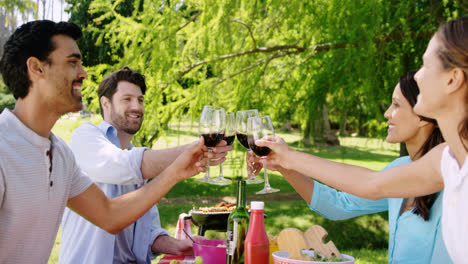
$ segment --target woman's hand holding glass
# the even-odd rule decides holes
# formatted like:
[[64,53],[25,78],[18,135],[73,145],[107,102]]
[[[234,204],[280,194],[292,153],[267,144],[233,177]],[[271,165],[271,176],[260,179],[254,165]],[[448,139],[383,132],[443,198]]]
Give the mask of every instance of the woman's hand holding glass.
[[281,190],[270,187],[267,171],[266,160],[268,154],[270,154],[271,150],[270,148],[263,146],[256,145],[256,141],[260,139],[264,139],[268,140],[268,137],[274,135],[274,129],[269,115],[260,117],[256,116],[248,118],[247,126],[248,142],[251,150],[258,156],[260,156],[263,162],[264,178],[265,185],[263,189],[255,194],[262,194],[278,192]]
[[[282,171],[289,170],[282,165],[285,163],[285,158],[291,150],[285,141],[279,136],[274,135],[272,136],[268,136],[262,139],[256,141],[256,145],[270,148],[273,151],[266,157],[267,161],[266,165],[268,170],[277,171],[284,172]],[[258,156],[253,153],[247,153],[246,158],[249,162],[253,164],[250,173],[258,175],[263,167],[263,162],[262,158]]]
[[[249,117],[259,117],[258,110],[256,109],[249,110],[244,110],[236,112],[236,127],[237,133],[236,131],[238,141],[246,148],[248,153],[252,152],[248,143],[247,121]],[[252,169],[252,164],[246,158],[246,163],[248,172],[246,184],[256,184],[264,182],[262,179],[256,177],[256,175],[251,173]]]

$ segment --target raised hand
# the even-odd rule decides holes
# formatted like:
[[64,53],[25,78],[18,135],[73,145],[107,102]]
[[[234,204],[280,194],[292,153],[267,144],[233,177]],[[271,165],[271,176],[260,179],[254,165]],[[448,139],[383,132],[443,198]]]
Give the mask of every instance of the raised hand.
[[215,166],[220,164],[224,162],[226,159],[225,157],[227,156],[228,152],[233,150],[233,148],[231,145],[227,145],[227,142],[223,139],[216,147],[212,148],[212,152],[208,152],[208,151],[204,153],[204,157],[210,159],[210,166]]
[[[248,171],[254,175],[258,175],[262,168],[263,167],[261,158],[252,152],[247,152],[246,155],[246,161],[253,165],[247,167]],[[267,169],[273,171],[279,171],[283,168],[278,164],[274,164],[270,162],[267,162]],[[270,153],[270,155],[274,155],[274,153]],[[267,161],[269,157],[270,156],[267,156]]]
[[267,163],[268,169],[275,170],[280,170],[280,168],[290,169],[287,162],[288,157],[289,153],[293,151],[281,137],[274,135],[272,136],[268,136],[262,139],[254,141],[256,145],[270,148],[272,151],[267,157]]
[[202,158],[205,156],[209,149],[204,145],[204,140],[201,136],[200,140],[188,146],[186,150],[178,156],[176,160],[165,170],[171,169],[176,171],[176,176],[180,178],[179,180],[187,179],[198,174],[198,173],[206,171],[206,160]]

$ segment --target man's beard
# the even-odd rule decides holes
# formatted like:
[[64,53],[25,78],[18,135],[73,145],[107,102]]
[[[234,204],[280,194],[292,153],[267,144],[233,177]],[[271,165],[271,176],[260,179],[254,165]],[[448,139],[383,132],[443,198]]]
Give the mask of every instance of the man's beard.
[[141,126],[143,119],[143,113],[139,112],[134,112],[141,116],[140,121],[138,125],[133,125],[133,126],[129,124],[130,122],[126,119],[125,115],[128,113],[134,113],[132,112],[126,112],[124,116],[117,114],[112,108],[111,115],[111,119],[113,123],[117,130],[121,130],[129,134],[133,135],[137,132],[138,132],[141,127]]

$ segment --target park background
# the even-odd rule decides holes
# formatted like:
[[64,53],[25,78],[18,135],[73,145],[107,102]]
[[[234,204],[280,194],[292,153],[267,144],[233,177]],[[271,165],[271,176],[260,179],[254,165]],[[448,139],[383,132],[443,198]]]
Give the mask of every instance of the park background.
[[[53,130],[68,142],[73,130],[84,121],[99,122],[99,107],[96,93],[99,82],[109,73],[125,66],[138,70],[146,76],[148,87],[145,97],[145,121],[133,144],[157,149],[187,143],[197,138],[197,122],[203,105],[219,105],[230,111],[255,108],[271,116],[278,134],[284,136],[291,147],[327,158],[379,170],[405,150],[404,146],[389,145],[383,142],[388,127],[383,114],[390,103],[393,90],[400,76],[421,66],[423,54],[429,40],[442,22],[468,14],[468,2],[461,0],[307,0],[229,0],[223,1],[205,0],[0,0],[0,56],[6,39],[20,23],[35,19],[67,20],[78,24],[85,35],[77,42],[83,55],[83,63],[89,75],[82,88],[84,104],[93,117],[83,119],[77,114],[65,115]],[[272,185],[281,189],[282,201],[252,195],[260,186],[248,186],[249,199],[265,199],[268,232],[275,236],[284,227],[297,227],[304,230],[313,224],[321,224],[327,229],[338,248],[360,259],[358,263],[385,263],[388,231],[385,213],[339,222],[328,221],[308,209],[304,201],[294,197],[294,191],[280,175],[272,173]],[[173,233],[178,214],[202,203],[210,203],[234,197],[235,186],[221,187],[194,182],[190,179],[178,184],[159,205],[163,225]],[[235,143],[235,149],[226,165],[227,177],[246,176],[242,165],[243,150]],[[0,109],[14,107],[15,100],[0,79]],[[49,262],[55,264],[60,241],[59,237]],[[174,202],[182,196],[186,202]],[[218,233],[207,233],[212,237],[219,237]]]

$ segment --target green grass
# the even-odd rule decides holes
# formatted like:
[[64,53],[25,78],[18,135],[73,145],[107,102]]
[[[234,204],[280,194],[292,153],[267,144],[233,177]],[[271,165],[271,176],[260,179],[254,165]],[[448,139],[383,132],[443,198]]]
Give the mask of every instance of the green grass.
[[[268,216],[265,221],[267,232],[271,235],[276,235],[283,229],[289,227],[295,227],[304,231],[313,224],[318,224],[324,227],[329,233],[329,237],[341,252],[353,256],[357,259],[356,263],[387,263],[387,250],[388,228],[387,217],[385,213],[363,216],[349,220],[335,221],[330,221],[311,211],[305,202],[292,200],[293,201],[282,201],[266,202],[265,211]],[[341,146],[333,147],[309,147],[302,144],[300,134],[277,132],[290,146],[298,150],[332,160],[362,166],[376,170],[380,170],[398,156],[399,145],[387,144],[384,140],[353,137],[340,138]],[[183,197],[187,200],[184,204],[164,205],[159,205],[161,223],[173,236],[179,213],[188,212],[191,208],[199,206],[195,197],[216,197],[220,200],[225,196],[234,196],[236,188],[234,184],[227,186],[218,186],[194,181],[194,178],[202,178],[202,174],[179,183],[164,197],[169,198]],[[199,138],[195,128],[188,123],[176,123],[171,125],[158,140],[154,145],[152,149],[159,149],[172,147],[192,142]],[[225,176],[232,178],[240,176],[246,177],[246,171],[244,159],[246,151],[236,142],[233,149],[223,167]],[[70,140],[73,130],[86,121],[97,123],[102,119],[98,115],[91,118],[71,120],[64,118],[60,119],[52,130],[61,137],[67,142]],[[270,183],[273,187],[280,188],[282,193],[294,193],[295,191],[279,173],[269,172]],[[58,236],[48,263],[57,263],[60,240],[60,236]],[[253,196],[263,185],[247,185],[247,195],[257,197],[261,201],[263,196]],[[207,231],[206,236],[213,239],[225,239],[225,234],[213,231]],[[212,178],[218,175],[219,167],[211,167]],[[196,226],[193,231],[197,231]]]

